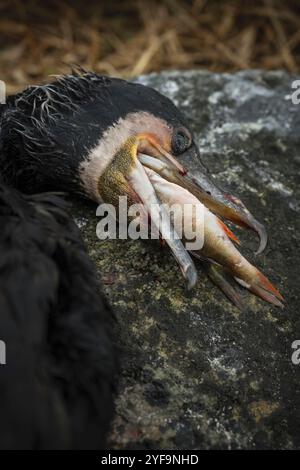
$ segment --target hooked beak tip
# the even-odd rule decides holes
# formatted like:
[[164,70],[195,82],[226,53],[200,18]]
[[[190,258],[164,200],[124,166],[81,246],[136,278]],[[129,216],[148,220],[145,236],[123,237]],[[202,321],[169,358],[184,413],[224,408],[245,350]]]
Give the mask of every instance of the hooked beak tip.
[[253,223],[253,228],[257,233],[259,237],[260,241],[258,249],[255,253],[255,255],[258,255],[262,253],[265,249],[267,245],[268,239],[267,231],[266,230],[264,226],[258,222],[256,220],[254,225]]

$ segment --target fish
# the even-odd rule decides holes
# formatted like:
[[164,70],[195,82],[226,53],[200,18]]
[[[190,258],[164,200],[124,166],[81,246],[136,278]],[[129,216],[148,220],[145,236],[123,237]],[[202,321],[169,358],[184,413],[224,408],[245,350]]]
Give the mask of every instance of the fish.
[[[237,283],[262,299],[278,307],[283,307],[283,298],[278,290],[263,273],[248,261],[239,251],[235,245],[239,243],[237,238],[222,220],[221,220],[190,192],[182,186],[164,179],[161,175],[150,168],[146,167],[146,173],[160,201],[165,204],[167,213],[171,216],[171,220],[177,233],[183,233],[183,240],[191,240],[191,234],[203,233],[203,246],[197,250],[191,250],[191,254],[197,258],[209,262],[214,263],[223,268],[226,273],[230,274]],[[186,211],[180,209],[189,205],[195,210],[196,206],[204,217],[195,217],[196,211],[192,210]],[[143,162],[147,160],[142,157]],[[187,232],[183,230],[187,227]]]

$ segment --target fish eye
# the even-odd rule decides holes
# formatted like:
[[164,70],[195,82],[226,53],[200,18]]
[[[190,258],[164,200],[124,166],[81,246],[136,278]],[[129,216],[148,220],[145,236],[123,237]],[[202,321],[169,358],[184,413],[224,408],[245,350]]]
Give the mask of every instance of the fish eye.
[[175,131],[175,132],[172,139],[172,150],[174,155],[179,155],[186,151],[190,146],[191,144],[191,138],[187,131],[184,129],[179,129]]

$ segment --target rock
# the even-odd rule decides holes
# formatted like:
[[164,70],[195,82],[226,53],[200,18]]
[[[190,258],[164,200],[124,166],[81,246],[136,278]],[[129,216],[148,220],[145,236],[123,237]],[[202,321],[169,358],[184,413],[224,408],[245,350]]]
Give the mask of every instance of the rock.
[[[188,294],[178,268],[168,252],[154,242],[122,240],[101,242],[97,239],[95,231],[97,222],[94,204],[75,201],[73,213],[77,220],[86,222],[80,226],[90,254],[102,276],[113,281],[105,283],[106,293],[117,314],[118,322],[116,341],[121,350],[123,372],[117,398],[117,412],[111,436],[111,448],[173,449],[300,448],[300,366],[292,363],[292,341],[300,340],[299,257],[299,229],[300,105],[295,105],[288,97],[292,92],[291,83],[295,78],[283,72],[246,71],[235,74],[215,74],[203,71],[169,72],[140,77],[137,81],[155,88],[169,97],[185,112],[200,148],[203,159],[218,182],[240,196],[258,220],[266,225],[270,238],[266,251],[254,261],[284,293],[287,305],[284,310],[274,308],[251,295],[245,294],[252,311],[240,313],[200,271],[197,288]],[[258,243],[252,233],[241,234],[243,254],[251,258]],[[196,162],[186,162],[196,172]]]

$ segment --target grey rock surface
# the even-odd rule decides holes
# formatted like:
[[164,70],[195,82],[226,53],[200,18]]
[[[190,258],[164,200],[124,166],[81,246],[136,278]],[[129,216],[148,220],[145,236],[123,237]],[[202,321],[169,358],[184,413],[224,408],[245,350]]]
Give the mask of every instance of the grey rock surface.
[[[179,270],[169,253],[155,242],[121,240],[100,242],[96,236],[95,205],[79,201],[74,202],[73,214],[80,226],[90,254],[101,274],[107,296],[115,309],[118,321],[116,341],[121,350],[122,374],[117,399],[117,411],[111,435],[111,448],[181,449],[234,448],[300,448],[300,366],[292,363],[292,342],[300,339],[299,256],[300,204],[299,192],[300,152],[300,105],[293,104],[289,98],[293,77],[281,72],[246,71],[235,74],[214,74],[203,71],[163,73],[140,77],[139,82],[151,86],[171,98],[184,112],[195,135],[203,158],[217,182],[239,195],[258,220],[265,224],[269,233],[269,243],[265,253],[255,259],[255,263],[279,288],[286,299],[286,308],[281,311],[245,292],[249,312],[241,314],[199,270],[199,281],[193,292],[187,292]],[[258,242],[251,233],[241,233],[236,230],[242,242],[241,251],[252,260]],[[193,171],[197,171],[196,162],[185,162]]]

